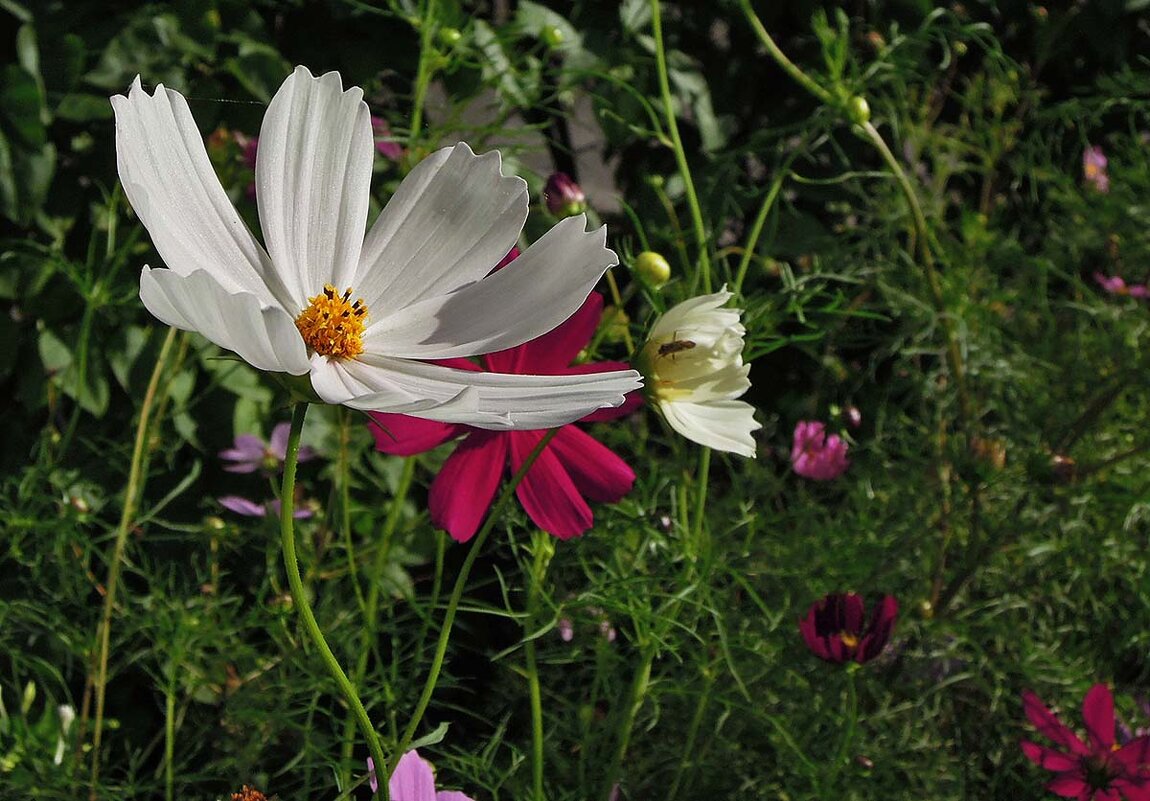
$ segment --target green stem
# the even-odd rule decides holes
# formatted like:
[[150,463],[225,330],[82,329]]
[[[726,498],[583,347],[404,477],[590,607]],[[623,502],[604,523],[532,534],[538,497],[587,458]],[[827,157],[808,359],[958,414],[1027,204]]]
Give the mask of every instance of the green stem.
[[525,660],[529,689],[532,723],[532,737],[533,801],[545,801],[543,782],[544,772],[544,738],[541,687],[537,663],[536,640],[532,633],[538,612],[543,583],[549,563],[554,553],[554,547],[545,531],[536,531],[532,534],[534,555],[532,568],[529,578],[527,613],[524,623],[525,637]]
[[859,666],[855,663],[849,663],[846,667],[847,681],[846,720],[839,746],[830,770],[832,780],[836,779],[843,767],[848,755],[849,749],[853,741],[858,719],[858,707],[855,674]]
[[[298,610],[303,627],[317,649],[325,666],[352,710],[376,767],[387,764],[379,739],[355,688],[346,676],[328,645],[311,609],[301,577],[295,549],[294,524],[294,500],[296,472],[301,434],[308,407],[305,401],[294,407],[284,467],[281,500],[281,539],[285,569],[294,605]],[[377,797],[387,801],[387,780],[379,781],[380,790]]]
[[555,436],[559,429],[551,429],[544,435],[513,477],[490,512],[473,541],[457,576],[447,607],[429,672],[415,710],[399,741],[388,774],[392,772],[412,741],[431,700],[442,668],[456,613],[471,570],[484,542],[523,478],[540,454]]
[[620,778],[621,769],[625,758],[638,712],[644,702],[649,686],[652,667],[657,649],[651,644],[642,645],[640,664],[632,678],[624,704],[616,737],[616,747],[604,779],[604,783],[600,797],[606,801],[611,798],[613,787]]
[[411,124],[408,139],[408,149],[413,148],[419,137],[425,100],[432,73],[432,58],[434,54],[431,41],[435,27],[434,18],[436,0],[426,0],[420,20],[421,31],[419,60],[413,98]]
[[100,302],[101,286],[98,281],[87,295],[79,333],[76,351],[78,355],[75,379],[75,404],[70,415],[68,424],[57,449],[56,461],[63,460],[77,429],[82,410],[82,399],[87,387],[91,335],[96,308]]
[[829,106],[837,106],[836,100],[831,93],[822,87],[807,75],[785,55],[766,30],[754,11],[750,0],[741,0],[741,4],[750,24],[774,61],[792,78],[823,103]]
[[[354,686],[362,686],[366,675],[368,661],[376,639],[378,627],[378,609],[382,583],[381,578],[390,555],[392,538],[402,516],[403,506],[414,476],[415,460],[407,457],[404,462],[399,481],[383,530],[380,542],[377,546],[371,572],[364,617],[363,633],[354,673]],[[355,716],[349,711],[343,738],[342,763],[341,771],[345,787],[349,782],[351,773],[350,762],[354,745],[352,734],[355,724]]]
[[359,581],[351,521],[350,502],[350,456],[349,452],[351,416],[350,411],[344,407],[339,408],[339,445],[337,467],[337,473],[340,513],[340,526],[343,536],[348,563],[349,576],[360,611],[366,614],[366,602]]
[[698,250],[698,260],[704,293],[709,293],[711,289],[710,260],[707,235],[701,209],[680,135],[678,130],[670,87],[666,56],[662,33],[660,0],[651,0],[652,24],[658,79],[663,107],[677,165],[683,179]]
[[688,734],[683,747],[683,753],[670,788],[664,801],[673,801],[677,796],[687,769],[698,763],[696,755],[695,743],[710,701],[710,697],[716,678],[713,673],[707,672],[705,679],[704,689],[699,698],[688,730]]
[[694,544],[698,547],[702,538],[705,519],[705,508],[707,497],[711,456],[711,448],[703,447],[700,452],[697,485],[698,490],[696,498],[695,517],[692,528]]
[[758,241],[767,218],[788,176],[789,165],[798,154],[800,148],[795,148],[776,176],[761,205],[750,230],[736,274],[733,290],[735,295],[741,294],[742,287],[756,248]]
[[[174,801],[174,768],[173,764],[174,754],[175,726],[175,685],[174,680],[169,683],[165,695],[165,754],[164,758],[165,772],[165,795],[166,801]],[[173,675],[176,668],[174,664],[173,669]]]
[[115,537],[98,637],[99,647],[95,685],[96,710],[93,725],[92,756],[89,793],[90,800],[98,798],[98,785],[108,669],[111,624],[128,534],[132,527],[145,480],[147,447],[152,410],[157,398],[158,388],[174,343],[177,337],[177,329],[170,328],[162,345],[142,402],[130,466],[123,508]]

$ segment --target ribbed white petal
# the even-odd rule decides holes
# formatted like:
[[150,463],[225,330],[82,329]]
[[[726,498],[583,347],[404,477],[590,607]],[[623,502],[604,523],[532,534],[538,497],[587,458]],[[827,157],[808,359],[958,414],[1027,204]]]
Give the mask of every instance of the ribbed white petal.
[[357,86],[343,92],[340,75],[335,71],[316,78],[303,66],[296,68],[273,97],[261,127],[256,168],[256,185],[260,219],[267,248],[294,300],[296,315],[329,282],[340,290],[350,286],[359,259],[365,233],[373,155],[373,143],[369,111]]
[[753,419],[754,408],[744,401],[727,400],[704,403],[681,401],[659,402],[658,407],[671,427],[684,437],[704,446],[752,458],[756,455],[755,443],[751,433],[762,426]]
[[[548,428],[572,422],[600,408],[617,406],[622,403],[624,394],[640,387],[639,375],[633,371],[623,371],[555,376],[517,375],[457,370],[436,365],[386,357],[365,355],[359,359],[317,365],[313,358],[313,385],[324,400],[363,410],[407,413],[422,418],[492,429],[531,429]],[[421,400],[427,402],[423,409],[415,405]]]
[[733,295],[724,288],[718,292],[689,299],[674,306],[660,317],[652,328],[648,339],[655,340],[669,340],[681,338],[684,332],[691,331],[694,339],[714,339],[726,329],[736,327],[740,336],[744,333],[739,320],[742,313],[736,309],[720,309]]
[[360,264],[352,286],[378,319],[420,300],[447,294],[488,274],[514,245],[528,215],[528,195],[526,182],[516,176],[502,176],[500,155],[496,150],[477,157],[464,142],[450,148],[443,148],[424,160],[406,177],[373,226],[364,243]]
[[207,156],[202,137],[192,117],[185,99],[178,93],[160,86],[149,96],[136,77],[127,96],[119,95],[110,98],[116,115],[116,142],[119,175],[129,201],[149,232],[157,250],[168,268],[184,276],[200,269],[211,274],[226,290],[250,292],[267,304],[274,302],[285,305],[291,298],[278,281],[267,254],[252,235],[225,194]]
[[364,344],[368,354],[434,359],[475,355],[513,347],[549,331],[574,314],[607,268],[617,263],[616,253],[606,247],[605,226],[586,233],[583,214],[559,222],[515,260],[496,273],[445,296],[429,298],[381,319],[368,304],[375,322],[367,329]]
[[257,369],[301,375],[308,372],[309,365],[305,344],[294,324],[293,317],[277,305],[269,306],[253,293],[233,291],[223,286],[207,271],[197,270],[183,276],[172,270],[154,270],[146,266],[141,273],[140,298],[150,312],[161,321],[180,329],[197,332],[219,346],[233,351]]

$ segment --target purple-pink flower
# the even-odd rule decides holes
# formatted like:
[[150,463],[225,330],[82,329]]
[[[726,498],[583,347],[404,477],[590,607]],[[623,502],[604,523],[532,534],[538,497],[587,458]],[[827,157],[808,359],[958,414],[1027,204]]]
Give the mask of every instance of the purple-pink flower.
[[[458,541],[465,542],[475,534],[493,501],[506,470],[516,473],[546,432],[537,430],[497,431],[432,421],[398,414],[371,413],[371,428],[379,450],[392,455],[411,455],[424,452],[460,435],[464,437],[431,484],[429,498],[431,521]],[[563,540],[580,535],[593,525],[593,514],[587,502],[615,503],[630,491],[636,475],[622,459],[574,424],[563,426],[537,458],[516,489],[517,498],[536,526]],[[482,356],[483,367],[461,358],[437,362],[457,369],[518,374],[557,375],[611,371],[626,367],[616,361],[571,365],[579,353],[590,341],[602,315],[603,297],[594,291],[572,317],[547,334],[519,346]],[[631,393],[620,407],[596,410],[581,422],[612,420],[632,412],[642,402],[638,393]]]
[[[403,755],[388,782],[388,794],[391,801],[474,801],[468,795],[457,791],[436,791],[434,771],[429,763],[421,758],[415,749]],[[378,792],[379,786],[373,759],[368,757],[367,762],[369,783],[373,792]]]
[[[282,505],[279,499],[275,499],[262,503],[257,503],[241,496],[229,495],[220,497],[217,500],[223,507],[237,514],[250,517],[265,517],[270,516],[278,518],[281,511]],[[297,504],[293,511],[293,519],[307,519],[313,516],[311,508],[305,504]]]
[[831,480],[839,476],[846,470],[850,463],[847,457],[848,443],[836,434],[827,435],[823,422],[801,421],[795,426],[791,456],[791,460],[795,472],[804,477],[819,481]]
[[402,146],[397,142],[390,129],[388,122],[382,117],[371,115],[370,119],[376,151],[389,160],[398,161],[402,156],[404,151]]
[[1150,297],[1150,288],[1143,284],[1127,284],[1121,276],[1107,276],[1096,271],[1092,277],[1105,291],[1111,294],[1139,298],[1145,298]]
[[1055,774],[1045,788],[1058,796],[1086,801],[1150,801],[1150,737],[1142,735],[1120,746],[1115,740],[1115,714],[1112,694],[1105,684],[1094,684],[1085,697],[1082,712],[1087,734],[1086,743],[1056,717],[1033,692],[1027,690],[1022,693],[1023,708],[1026,716],[1041,734],[1058,747],[1052,748],[1025,740],[1020,743],[1025,756],[1036,765]]
[[816,602],[809,608],[807,616],[799,621],[800,631],[809,649],[818,657],[833,664],[851,661],[863,664],[877,657],[889,642],[898,614],[898,602],[892,595],[885,595],[873,608],[870,620],[866,619],[864,603],[857,593],[831,593]]
[[1088,145],[1083,152],[1083,174],[1086,184],[1099,193],[1108,193],[1110,188],[1110,182],[1107,169],[1108,165],[1108,160],[1101,147]]
[[[252,473],[261,470],[270,474],[278,472],[281,468],[285,459],[291,424],[281,421],[273,430],[269,441],[265,443],[259,436],[248,434],[242,434],[236,437],[232,447],[218,453],[220,460],[231,463],[224,466],[225,471],[235,473]],[[298,462],[305,462],[313,459],[316,453],[309,447],[301,445],[298,456]]]

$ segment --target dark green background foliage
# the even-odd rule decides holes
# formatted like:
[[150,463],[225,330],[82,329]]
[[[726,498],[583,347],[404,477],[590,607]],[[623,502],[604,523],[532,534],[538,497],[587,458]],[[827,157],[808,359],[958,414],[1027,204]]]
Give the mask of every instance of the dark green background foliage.
[[[736,1],[665,3],[663,21],[679,125],[700,196],[717,283],[737,284],[750,228],[774,181],[782,184],[741,284],[761,448],[757,461],[713,456],[702,537],[687,534],[699,483],[698,452],[647,413],[592,431],[636,467],[636,488],[620,505],[596,508],[596,526],[585,538],[555,545],[538,616],[526,622],[525,572],[544,546],[518,507],[496,529],[472,575],[441,683],[421,734],[450,726],[421,751],[436,762],[441,782],[483,800],[528,798],[530,732],[522,641],[537,637],[546,725],[546,786],[550,799],[602,799],[615,778],[624,798],[1042,799],[1044,777],[1021,757],[1021,689],[1031,687],[1072,720],[1090,683],[1111,682],[1122,718],[1140,725],[1134,698],[1150,694],[1150,510],[1146,469],[1150,318],[1144,301],[1102,293],[1093,273],[1150,280],[1150,20],[1137,0],[1075,4],[875,2],[830,6],[763,2],[759,16],[786,53],[819,82],[868,99],[873,120],[910,176],[924,208],[941,279],[941,312],[912,253],[905,200],[873,149],[838,112],[810,97],[766,56]],[[657,312],[697,292],[695,242],[658,98],[649,2],[439,2],[429,19],[414,2],[5,3],[0,124],[0,798],[81,799],[91,773],[91,698],[103,598],[142,399],[166,333],[138,302],[138,269],[161,263],[117,187],[110,97],[136,77],[185,93],[205,137],[218,128],[256,135],[264,106],[293,65],[341,72],[410,149],[400,163],[377,159],[374,198],[384,203],[408,167],[438,145],[466,139],[477,151],[499,146],[535,196],[552,167],[576,174],[608,229],[635,339]],[[159,377],[144,490],[131,526],[113,625],[98,797],[125,801],[164,797],[165,725],[170,724],[175,798],[210,800],[252,783],[285,799],[366,798],[362,746],[346,726],[347,712],[296,625],[273,524],[221,511],[220,494],[270,495],[261,477],[224,474],[216,454],[240,432],[267,433],[288,415],[281,387],[197,337],[180,335]],[[345,666],[366,656],[363,695],[386,740],[402,729],[423,683],[447,594],[466,551],[428,523],[425,490],[445,450],[407,462],[377,454],[358,414],[315,407],[304,436],[324,457],[301,468],[318,515],[300,524],[301,557],[320,622]],[[841,754],[846,674],[805,651],[795,623],[815,598],[834,590],[897,594],[903,610],[890,651],[858,673],[859,728]],[[823,419],[852,438],[851,469],[835,483],[808,483],[789,470],[790,433],[798,419]],[[228,192],[258,231],[237,144],[212,152]],[[412,97],[426,25],[432,81],[424,127],[409,139]],[[629,267],[643,249],[665,253],[677,277],[660,291],[642,285]],[[1081,155],[1087,143],[1103,146],[1111,163],[1108,195],[1083,185]],[[944,355],[946,320],[958,339],[972,410],[965,414]],[[377,639],[366,641],[358,595],[375,583],[383,598]],[[640,700],[621,776],[607,775],[636,689]],[[80,711],[56,762],[60,703]],[[340,474],[350,476],[350,532],[341,532]],[[626,344],[607,336],[595,356],[626,359]],[[553,222],[537,207],[525,233],[529,242]],[[848,430],[840,410],[858,406],[864,424]],[[604,615],[619,633],[613,643],[596,634]],[[574,621],[570,644],[555,631],[560,617]],[[593,131],[575,158],[571,133]],[[391,500],[408,476],[415,480],[402,503]],[[580,175],[602,157],[608,171]]]

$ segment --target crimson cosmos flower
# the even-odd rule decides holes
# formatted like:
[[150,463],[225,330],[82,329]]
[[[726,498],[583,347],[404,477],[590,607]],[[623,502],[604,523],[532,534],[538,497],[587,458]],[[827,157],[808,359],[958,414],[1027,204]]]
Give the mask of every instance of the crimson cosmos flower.
[[1119,747],[1115,741],[1115,715],[1112,695],[1106,684],[1098,683],[1089,690],[1083,702],[1083,715],[1089,742],[1084,742],[1052,713],[1033,692],[1026,690],[1022,695],[1024,712],[1039,733],[1060,747],[1052,748],[1024,740],[1020,743],[1025,756],[1036,765],[1056,774],[1045,788],[1058,796],[1086,801],[1150,801],[1150,736],[1138,737]]
[[862,597],[854,593],[831,593],[813,604],[799,626],[806,644],[815,655],[828,662],[839,663],[854,661],[862,664],[878,656],[888,643],[897,618],[898,604],[894,596],[886,595],[874,606],[869,623],[865,619],[865,609]]
[[[379,451],[404,456],[425,452],[455,437],[466,435],[430,485],[429,505],[432,522],[462,543],[473,537],[490,506],[508,463],[515,474],[546,432],[542,430],[496,431],[373,411],[371,426]],[[541,529],[564,540],[584,533],[593,523],[592,511],[584,498],[605,503],[616,502],[630,491],[636,475],[624,461],[575,425],[562,426],[517,487],[516,494],[531,520]],[[569,375],[625,369],[628,365],[612,362],[570,365],[582,348],[588,344],[598,325],[603,307],[603,297],[593,291],[578,311],[558,328],[523,345],[481,357],[482,367],[464,359],[438,360],[438,364],[458,369],[516,374]],[[619,408],[601,409],[582,418],[581,422],[612,420],[631,412],[642,402],[639,393],[630,393]]]

